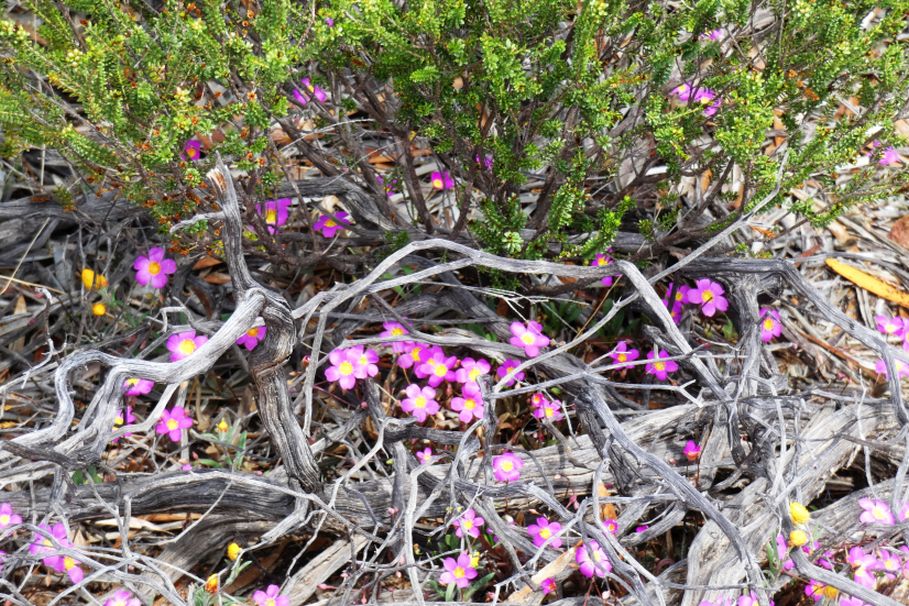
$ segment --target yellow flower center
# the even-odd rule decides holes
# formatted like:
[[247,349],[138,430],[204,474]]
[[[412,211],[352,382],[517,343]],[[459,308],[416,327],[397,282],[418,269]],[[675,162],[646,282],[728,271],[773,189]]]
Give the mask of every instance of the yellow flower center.
[[712,292],[708,290],[702,292],[702,301],[704,302],[708,302],[714,298],[714,296]]
[[68,571],[77,565],[74,559],[70,557],[64,557],[64,567],[66,571]]
[[[414,347],[414,348],[411,352],[411,356],[413,361],[415,362],[419,362],[420,357],[422,350],[422,348],[418,347]],[[428,363],[432,364],[432,361]]]
[[602,555],[599,551],[593,550],[592,553],[593,561],[598,562],[602,559]]
[[513,468],[513,462],[509,460],[506,459],[500,463],[500,469],[507,472],[512,470]]
[[764,320],[763,325],[765,330],[772,330],[774,326],[774,321],[773,319],[768,317]]
[[476,382],[476,380],[481,374],[480,370],[478,368],[474,367],[468,373],[468,377],[472,382]]
[[0,514],[0,525],[5,526],[9,524],[12,517],[8,514]]
[[277,209],[269,209],[266,211],[265,220],[266,224],[272,225],[277,223]]
[[265,606],[274,606],[276,605],[276,601],[272,598],[268,598],[265,603]]
[[544,539],[549,539],[552,535],[551,530],[547,527],[543,527],[539,532],[539,536]]
[[198,152],[197,151],[195,147],[189,147],[186,151],[187,156],[190,158],[194,158]]
[[544,407],[544,413],[545,417],[549,418],[554,416],[554,408],[550,407]]
[[[314,85],[310,84],[306,86],[310,92],[314,92]],[[268,606],[272,606],[274,605],[270,605]]]
[[169,431],[174,431],[174,430],[178,429],[179,426],[177,421],[173,419],[169,419],[166,423],[166,426]]
[[831,600],[838,598],[839,591],[834,587],[828,585],[823,588],[822,592],[825,597]]
[[337,225],[337,224],[334,220],[330,219],[329,219],[325,222],[324,226],[329,228],[338,226]]
[[250,337],[257,337],[259,333],[259,328],[257,327],[253,327],[255,328],[252,328],[246,332],[246,335]]
[[438,189],[442,189],[443,185],[442,179],[438,178],[437,178],[432,180],[432,183],[433,187]]
[[126,380],[127,386],[128,384],[131,388],[138,384],[139,379],[137,378],[131,378]]
[[683,293],[681,291],[677,291],[674,296],[675,301],[683,301],[684,297]]
[[153,261],[149,263],[147,270],[148,269],[149,274],[154,275],[158,275],[161,271],[161,265],[157,262]]
[[178,351],[185,356],[187,356],[191,354],[195,351],[197,347],[195,343],[192,339],[183,339],[179,344]]
[[663,362],[655,362],[653,365],[656,370],[659,371],[663,371],[665,368],[665,363]]
[[461,579],[459,578],[464,578],[466,574],[466,572],[463,567],[459,566],[457,566],[453,572],[453,576],[456,578]]
[[461,522],[461,525],[462,529],[470,531],[474,526],[472,521],[467,519],[466,519]]
[[533,345],[535,342],[535,337],[532,333],[526,332],[520,338],[523,343],[527,345]]
[[627,354],[623,353],[619,353],[617,357],[617,359],[619,362],[623,362],[627,361]]
[[341,375],[346,376],[353,374],[354,368],[352,364],[347,361],[345,361],[340,364],[338,368]]
[[879,506],[880,505],[875,505],[872,510],[872,514],[875,519],[881,520],[886,519],[887,515],[883,507]]
[[123,417],[119,415],[115,418],[114,426],[117,427],[123,425],[124,421]]
[[414,404],[415,408],[425,408],[427,401],[426,397],[420,395],[415,398],[414,399]]
[[469,398],[464,400],[464,409],[469,410],[473,410],[475,409],[477,404],[475,400],[471,398]]
[[433,370],[433,374],[439,377],[443,377],[447,374],[448,370],[447,366],[443,364],[435,364]]
[[392,328],[391,332],[391,336],[401,336],[405,334],[403,330],[400,328],[394,327],[396,328]]

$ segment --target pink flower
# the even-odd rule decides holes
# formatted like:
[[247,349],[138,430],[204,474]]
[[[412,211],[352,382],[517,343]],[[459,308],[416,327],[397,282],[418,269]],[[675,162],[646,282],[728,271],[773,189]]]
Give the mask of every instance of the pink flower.
[[894,317],[878,315],[875,318],[877,330],[885,335],[901,338],[905,336],[909,327],[904,319],[900,317]]
[[461,360],[460,367],[455,373],[455,381],[462,383],[477,383],[480,377],[489,374],[491,367],[488,361],[482,358],[475,360],[469,357]]
[[779,312],[773,308],[767,307],[760,308],[761,326],[760,336],[763,343],[768,343],[782,334],[782,325]]
[[257,606],[290,606],[289,596],[281,595],[279,586],[272,584],[267,587],[265,591],[259,590],[255,591],[253,595],[253,600]]
[[530,399],[532,410],[532,414],[535,418],[540,419],[546,418],[553,422],[561,420],[563,417],[561,410],[561,402],[557,400],[549,401],[542,392],[537,392],[532,395]]
[[701,447],[695,442],[691,440],[688,440],[685,445],[683,449],[683,453],[689,461],[696,461],[699,457],[701,453]]
[[335,236],[336,232],[343,229],[350,224],[347,212],[339,211],[330,215],[322,214],[313,226],[313,230],[320,234],[325,238],[331,238]]
[[457,537],[462,537],[466,534],[471,537],[478,538],[480,534],[479,527],[483,526],[485,522],[483,518],[476,515],[476,513],[472,508],[468,508],[463,514],[452,522],[456,529],[455,533]]
[[418,461],[422,464],[428,464],[432,461],[433,452],[431,447],[427,447],[422,450],[418,450],[415,454]]
[[447,171],[436,171],[431,173],[431,183],[434,189],[444,191],[454,189],[454,182],[449,172]]
[[575,548],[575,558],[581,572],[585,577],[590,578],[596,576],[600,578],[605,578],[608,573],[612,571],[612,566],[605,553],[597,542],[593,541],[588,541]]
[[855,597],[850,596],[842,595],[839,601],[839,606],[872,606]]
[[687,102],[691,98],[692,88],[688,83],[682,83],[670,91],[670,95],[676,97],[683,102]]
[[122,388],[126,396],[140,396],[150,393],[154,386],[154,382],[150,380],[138,378],[129,378],[124,381]]
[[[126,407],[127,408],[119,410],[117,417],[115,417],[113,431],[126,424],[132,424],[137,420],[133,413],[131,405]],[[127,437],[133,435],[128,432],[111,440],[112,443],[118,443],[121,437]]]
[[400,403],[403,411],[409,413],[421,423],[425,422],[428,416],[432,416],[439,412],[440,407],[438,402],[435,400],[436,392],[432,387],[421,387],[415,384],[411,384],[405,390],[406,397]]
[[[504,378],[510,372],[517,367],[521,363],[515,359],[507,359],[496,369],[496,376],[500,379]],[[514,385],[516,381],[522,381],[525,377],[524,371],[520,371],[505,383],[506,386],[510,386]]]
[[338,382],[343,390],[353,389],[357,379],[364,379],[375,376],[378,372],[377,362],[378,354],[371,350],[365,350],[361,345],[349,348],[345,348],[333,350],[329,355],[330,367],[325,370],[325,376],[331,382]]
[[640,354],[639,349],[628,349],[628,342],[624,340],[617,342],[615,349],[609,354],[618,369],[630,368],[634,366],[629,363],[639,358]]
[[492,154],[485,154],[482,161],[478,152],[474,157],[475,163],[480,166],[487,171],[491,170],[494,165],[494,158]]
[[[740,596],[736,602],[735,606],[761,606],[757,593],[752,591],[747,594]],[[773,606],[773,600],[770,601],[770,606]]]
[[[612,258],[603,253],[597,253],[589,265],[593,266],[600,267],[605,267],[612,263]],[[610,275],[602,277],[601,284],[607,287],[613,285],[613,276]]]
[[668,380],[668,374],[677,371],[679,367],[675,361],[664,359],[670,356],[664,349],[657,351],[652,351],[647,354],[647,359],[652,361],[645,364],[645,370],[646,374],[653,374],[659,381],[664,381]]
[[188,417],[185,410],[182,406],[175,406],[170,410],[164,409],[161,418],[157,424],[155,429],[157,434],[162,435],[167,435],[171,441],[176,443],[181,441],[182,435],[182,430],[191,428],[193,424],[192,418]]
[[558,549],[562,544],[562,540],[557,536],[561,529],[560,523],[556,522],[550,522],[546,517],[538,517],[535,524],[529,525],[527,529],[533,541],[534,546],[541,547],[548,539],[550,548]]
[[248,351],[252,351],[260,343],[266,338],[267,327],[263,325],[259,326],[255,326],[245,332],[241,337],[236,340],[236,344],[245,347]]
[[824,584],[819,581],[811,579],[804,591],[807,596],[812,598],[816,603],[828,598],[832,601],[836,599],[839,593],[836,588]]
[[267,200],[264,205],[260,204],[255,205],[257,214],[263,218],[269,233],[273,234],[277,232],[277,228],[286,224],[289,218],[289,208],[292,203],[292,198],[282,198],[273,200]]
[[182,160],[186,161],[187,160],[195,162],[200,159],[200,155],[202,144],[199,140],[192,138],[187,140],[184,146],[183,151],[180,156]]
[[173,362],[181,360],[187,357],[193,353],[200,347],[207,342],[208,337],[201,335],[197,336],[194,330],[175,333],[169,337],[166,343],[167,349],[171,352],[170,361]]
[[509,341],[510,344],[524,349],[525,355],[532,357],[539,355],[540,349],[548,346],[550,342],[549,338],[542,334],[542,325],[535,321],[529,321],[526,325],[516,321],[511,323],[510,328],[512,335]]
[[349,355],[351,360],[354,365],[354,374],[357,379],[364,379],[378,375],[378,368],[377,364],[379,357],[375,351],[369,349],[365,349],[361,346],[356,346],[348,349]]
[[319,103],[324,103],[327,99],[327,92],[320,87],[312,83],[309,77],[301,79],[301,83],[303,86],[303,90],[294,88],[293,94],[296,101],[301,105],[307,105],[308,102],[311,101],[313,96],[317,99]]
[[699,89],[695,94],[694,99],[695,103],[699,103],[703,105],[707,106],[703,113],[705,117],[710,117],[716,114],[721,104],[721,100],[716,98],[717,96],[715,92],[707,88]]
[[160,247],[152,247],[149,251],[148,256],[139,256],[134,263],[132,268],[136,270],[135,281],[142,286],[150,286],[154,289],[161,289],[165,287],[168,281],[168,275],[176,273],[177,267],[175,261],[171,259],[164,258],[165,250]]
[[[894,365],[898,376],[903,377],[909,377],[909,365],[898,359],[894,359]],[[886,363],[884,359],[879,359],[875,365],[875,371],[887,378],[888,375]]]
[[612,518],[608,518],[602,521],[604,531],[610,534],[615,535],[617,534],[619,526],[616,520]]
[[456,356],[446,356],[444,352],[441,348],[433,348],[432,352],[420,366],[415,369],[415,373],[418,378],[428,378],[428,384],[432,387],[436,387],[444,381],[453,382],[455,379],[454,367],[457,366],[458,360]]
[[795,565],[794,561],[788,557],[789,551],[789,546],[786,537],[782,534],[778,534],[776,538],[777,556],[781,563],[781,569],[787,571],[793,569]]
[[456,560],[453,558],[443,558],[443,564],[445,571],[440,578],[440,583],[447,586],[453,583],[460,589],[468,587],[472,579],[476,578],[478,574],[476,569],[471,564],[471,555],[467,552],[461,552]]
[[890,526],[895,524],[895,519],[889,506],[885,501],[867,498],[863,498],[858,501],[859,506],[863,509],[859,519],[861,523]]
[[544,596],[554,592],[556,590],[556,586],[555,581],[551,578],[547,578],[540,582],[540,588]]
[[52,538],[36,533],[28,551],[33,555],[41,555],[43,564],[57,572],[61,573],[65,572],[72,583],[80,583],[84,577],[84,573],[74,558],[62,555],[57,555],[58,546],[63,549],[75,549],[72,543],[68,538],[67,530],[63,523],[57,523],[51,528],[45,523],[41,523],[37,527]]
[[520,479],[520,473],[524,463],[518,456],[511,452],[506,452],[492,458],[493,475],[496,481],[510,483]]
[[397,179],[393,178],[386,182],[384,178],[381,174],[376,174],[376,180],[378,184],[382,185],[385,193],[388,198],[393,197],[397,192],[396,188],[398,183]]
[[406,342],[405,352],[397,358],[397,363],[401,368],[408,369],[412,367],[418,367],[429,357],[432,348],[428,344],[416,342]]
[[452,398],[451,403],[452,410],[458,413],[459,418],[462,423],[469,423],[474,419],[479,420],[483,418],[484,412],[484,402],[479,388],[476,383],[465,383],[462,388],[461,396]]
[[689,303],[700,305],[702,313],[709,318],[715,315],[717,311],[724,312],[728,309],[728,301],[724,296],[724,290],[721,284],[706,278],[696,280],[696,287],[690,289],[687,293],[687,299]]
[[[379,336],[386,338],[398,338],[407,335],[408,331],[404,326],[397,322],[391,321],[383,322],[383,328],[385,329]],[[409,345],[413,345],[410,342],[397,340],[390,343],[393,352],[399,354],[406,352]]]
[[131,592],[125,589],[119,589],[112,594],[104,603],[104,606],[142,606],[140,600],[134,596]]
[[899,154],[894,146],[888,146],[884,151],[879,161],[880,166],[888,166],[902,162]]
[[22,519],[21,516],[15,513],[10,503],[7,502],[0,505],[0,530],[5,530],[11,526],[14,526],[22,523]]
[[702,33],[698,38],[702,41],[718,41],[722,39],[723,35],[723,30],[720,28],[718,28],[707,32]]

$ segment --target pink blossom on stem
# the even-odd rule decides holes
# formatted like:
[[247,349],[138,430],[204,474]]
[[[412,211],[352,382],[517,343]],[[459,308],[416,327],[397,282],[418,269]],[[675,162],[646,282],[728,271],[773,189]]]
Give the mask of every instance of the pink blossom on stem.
[[187,140],[184,146],[183,151],[180,156],[182,160],[186,161],[187,160],[194,162],[200,159],[202,144],[199,140],[192,138]]
[[657,380],[664,381],[668,380],[669,373],[677,371],[679,367],[676,361],[664,359],[670,356],[666,350],[652,351],[647,354],[647,359],[652,361],[645,364],[645,373],[654,375]]
[[884,149],[882,156],[879,160],[879,164],[882,166],[888,166],[899,163],[901,162],[901,158],[895,147],[891,145]]
[[687,293],[688,303],[700,305],[702,313],[707,317],[711,317],[715,315],[717,311],[724,312],[728,309],[728,301],[724,296],[724,289],[722,285],[708,278],[705,278],[696,280],[696,287],[690,289]]
[[[133,413],[131,405],[125,408],[120,410],[115,418],[113,430],[116,430],[126,424],[132,424],[137,420]],[[128,437],[132,435],[129,431],[121,436],[113,438],[110,442],[114,443],[118,443],[121,437]]]
[[[590,264],[591,266],[602,267],[606,267],[612,263],[612,258],[606,254],[602,253],[597,253]],[[601,280],[601,284],[608,287],[612,285],[614,280],[613,276],[609,275],[603,277]]]
[[506,452],[500,455],[492,457],[493,476],[497,481],[509,483],[520,480],[520,473],[525,462],[512,452]]
[[448,171],[436,171],[431,173],[431,183],[433,188],[439,190],[444,191],[454,189],[454,181]]
[[448,557],[443,559],[443,566],[445,571],[440,578],[440,583],[447,586],[454,583],[458,588],[463,589],[469,586],[472,579],[476,578],[478,574],[477,570],[473,567],[471,557],[468,552],[461,552],[457,559]]
[[605,578],[608,573],[612,571],[612,567],[611,563],[603,550],[597,542],[591,540],[583,543],[575,548],[575,559],[580,571],[585,577],[590,578],[596,577]]
[[550,401],[540,392],[536,392],[530,398],[533,416],[538,419],[547,419],[554,422],[562,419],[563,415],[561,409],[561,402],[557,400]]
[[63,523],[56,523],[52,528],[45,523],[40,523],[37,528],[45,533],[36,533],[32,542],[29,547],[30,554],[42,556],[42,563],[49,568],[59,573],[66,573],[72,583],[80,583],[84,577],[84,573],[74,558],[58,554],[58,549],[76,549],[68,537],[67,530]]
[[479,420],[483,418],[485,408],[484,403],[480,389],[476,383],[465,383],[462,388],[461,396],[452,398],[451,403],[452,410],[458,413],[459,418],[462,423],[469,423],[475,419]]
[[563,541],[557,536],[561,529],[561,524],[557,522],[551,522],[545,517],[540,516],[536,518],[536,523],[528,526],[527,530],[532,539],[534,546],[541,547],[548,539],[550,547],[557,549],[561,547]]
[[265,591],[259,590],[253,593],[253,600],[257,606],[289,606],[290,602],[289,597],[281,594],[279,586],[272,584],[267,587]]
[[879,332],[885,335],[892,336],[899,338],[906,336],[909,325],[904,319],[899,316],[895,317],[880,315],[875,316],[876,327]]
[[438,402],[435,400],[436,392],[432,387],[421,387],[415,384],[411,384],[404,390],[407,397],[400,401],[402,410],[410,414],[421,423],[425,422],[428,416],[432,416],[439,412],[440,407]]
[[458,362],[457,356],[446,356],[444,352],[441,348],[434,348],[429,357],[416,369],[415,373],[418,378],[427,378],[428,384],[432,387],[436,387],[444,381],[453,382],[456,376],[454,370]]
[[[496,369],[496,374],[497,378],[502,379],[510,372],[519,366],[520,361],[513,359],[507,359]],[[505,383],[506,386],[510,386],[514,385],[516,381],[522,381],[525,377],[525,371],[520,371]]]
[[175,333],[169,337],[166,343],[167,349],[171,352],[170,361],[173,362],[181,360],[187,357],[208,341],[208,337],[201,335],[197,336],[194,330]]
[[634,366],[629,363],[639,358],[640,350],[634,348],[630,349],[628,347],[628,341],[622,340],[617,343],[613,351],[609,355],[618,369],[630,368]]
[[260,343],[266,338],[267,327],[263,325],[259,326],[255,326],[245,332],[241,337],[236,340],[236,344],[246,348],[248,351],[252,351]]
[[463,537],[465,534],[473,538],[478,538],[480,534],[480,528],[485,522],[483,518],[478,516],[472,508],[468,508],[462,515],[455,519],[452,523],[456,530],[455,531],[456,536]]
[[123,589],[119,589],[112,594],[104,603],[103,606],[142,606],[141,601],[132,594],[129,590]]
[[431,447],[427,447],[417,451],[415,455],[418,461],[422,464],[428,464],[432,461],[433,452]]
[[22,523],[22,519],[20,515],[15,513],[10,503],[7,502],[0,504],[0,530],[4,531],[8,528]]
[[180,442],[183,430],[191,428],[193,424],[192,418],[188,417],[185,410],[182,406],[174,406],[172,409],[163,411],[162,416],[155,428],[157,434],[162,435],[167,435],[172,442]]
[[700,457],[701,451],[701,447],[695,442],[691,440],[688,440],[685,445],[683,449],[683,453],[689,461],[696,461]]
[[615,536],[618,532],[619,527],[616,519],[612,518],[607,518],[602,521],[604,531]]
[[884,500],[872,499],[866,497],[859,500],[858,503],[863,511],[859,517],[860,523],[889,526],[895,525],[895,520],[892,512],[889,506]]
[[149,251],[147,256],[141,255],[134,262],[133,267],[136,271],[135,281],[142,286],[149,286],[154,289],[161,289],[165,287],[168,281],[168,276],[175,273],[177,269],[175,260],[164,258],[165,250],[160,247],[152,247]]
[[775,309],[768,307],[762,307],[760,310],[761,324],[760,335],[761,339],[764,343],[768,343],[782,334],[782,325],[779,312]]
[[418,367],[429,357],[431,348],[428,344],[417,342],[407,342],[405,348],[405,352],[398,356],[397,363],[401,368],[408,369],[412,367]]
[[556,585],[555,581],[551,578],[547,578],[540,582],[540,588],[544,596],[554,592],[556,589]]
[[321,234],[325,238],[331,238],[335,236],[336,232],[343,229],[350,224],[348,213],[341,211],[331,214],[322,214],[313,226],[314,231]]
[[510,330],[513,336],[509,340],[510,344],[524,349],[525,355],[532,357],[539,355],[541,349],[547,347],[551,340],[542,333],[542,325],[535,321],[529,321],[526,325],[516,321],[511,323]]
[[267,229],[270,234],[276,233],[280,227],[286,224],[289,218],[289,208],[292,203],[292,198],[279,198],[281,199],[268,200],[263,204],[256,204],[256,213],[263,218]]
[[670,91],[670,95],[677,97],[680,101],[685,102],[690,100],[692,92],[692,86],[686,83],[682,83],[674,88]]
[[303,90],[295,88],[293,92],[294,99],[301,105],[305,106],[311,101],[313,97],[320,103],[324,103],[327,99],[327,95],[326,91],[317,85],[314,85],[308,76],[300,80],[303,87]]
[[[383,323],[383,332],[378,336],[385,338],[399,338],[409,334],[406,328],[400,323],[393,321],[388,321]],[[390,342],[389,344],[395,354],[401,354],[408,350],[408,346],[413,344],[411,342],[398,340]]]
[[475,360],[469,357],[461,360],[460,366],[455,373],[455,381],[462,383],[477,383],[480,377],[490,373],[491,367],[488,361],[482,358]]
[[126,396],[139,396],[149,394],[154,386],[154,382],[150,380],[138,378],[129,378],[124,381],[122,388]]

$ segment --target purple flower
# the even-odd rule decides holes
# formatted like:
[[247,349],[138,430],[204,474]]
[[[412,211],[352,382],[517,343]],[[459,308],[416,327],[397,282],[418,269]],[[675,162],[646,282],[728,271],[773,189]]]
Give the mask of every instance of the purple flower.
[[277,232],[277,228],[286,224],[289,218],[289,208],[292,203],[292,198],[282,198],[273,200],[268,200],[263,204],[256,204],[256,213],[263,218],[269,233],[273,234]]
[[471,537],[478,538],[480,534],[479,527],[483,526],[485,522],[483,518],[476,515],[476,513],[472,508],[468,508],[462,515],[454,520],[452,524],[456,529],[455,533],[457,537],[462,537],[466,534]]
[[670,91],[670,95],[676,97],[683,102],[687,102],[691,98],[692,88],[688,83],[682,83]]
[[875,318],[877,330],[885,335],[892,336],[899,338],[906,336],[909,326],[903,318],[878,315]]
[[412,367],[418,368],[429,356],[432,350],[428,344],[416,342],[406,342],[405,352],[397,358],[397,363],[401,368],[408,369]]
[[336,232],[343,229],[350,224],[347,212],[340,211],[329,215],[322,214],[313,226],[313,230],[320,234],[325,238],[331,238],[335,236]]
[[476,383],[465,383],[462,388],[461,396],[452,398],[451,403],[452,410],[459,413],[459,418],[462,423],[469,423],[474,419],[479,420],[483,418],[484,412],[484,402],[479,388]]
[[310,78],[306,77],[301,80],[301,84],[303,85],[303,90],[297,89],[295,88],[293,92],[294,99],[301,105],[305,106],[315,97],[319,103],[324,103],[327,99],[327,95],[326,91],[311,82]]
[[365,379],[369,377],[375,377],[378,373],[378,368],[377,364],[379,357],[377,353],[373,350],[365,349],[361,346],[356,346],[349,349],[351,357],[355,367],[355,375],[357,379]]
[[263,325],[259,326],[255,326],[245,332],[241,337],[236,340],[236,344],[244,347],[251,352],[260,342],[264,341],[267,331],[267,327]]
[[22,523],[22,519],[20,515],[16,514],[12,508],[11,504],[7,502],[7,503],[0,504],[0,530],[5,530],[11,526],[17,525]]
[[428,464],[432,461],[433,452],[431,447],[427,447],[422,450],[418,450],[415,454],[418,461],[422,464]]
[[154,386],[154,382],[150,380],[132,377],[134,378],[129,378],[124,381],[122,388],[126,396],[139,396],[149,394]]
[[334,20],[330,17],[325,17],[324,20],[325,25],[330,28],[334,26]]
[[575,558],[581,573],[588,578],[598,577],[603,579],[612,570],[612,566],[605,553],[597,542],[593,541],[588,541],[575,548]]
[[701,451],[701,447],[695,442],[691,440],[688,440],[685,445],[683,449],[683,453],[689,461],[696,461],[700,457]]
[[703,112],[704,116],[710,117],[716,114],[721,104],[721,100],[717,98],[717,96],[715,92],[707,88],[699,89],[695,94],[694,99],[695,103],[699,103],[706,106]]
[[444,191],[454,189],[454,182],[449,172],[447,171],[436,171],[431,173],[431,183],[434,189]]
[[432,416],[439,412],[440,408],[439,403],[435,400],[436,392],[432,387],[421,387],[415,384],[411,384],[404,390],[407,397],[401,400],[401,407],[403,411],[409,413],[421,423],[425,422],[428,416]]
[[615,536],[618,532],[618,525],[617,521],[613,518],[607,518],[602,521],[604,531]]
[[28,551],[33,555],[41,555],[43,564],[57,572],[61,573],[65,572],[73,584],[83,581],[84,573],[78,565],[77,561],[71,557],[57,554],[57,548],[53,541],[62,549],[74,549],[74,545],[68,538],[67,530],[63,523],[57,523],[51,528],[45,523],[41,523],[37,527],[53,538],[53,540],[36,532]]
[[554,422],[562,419],[563,415],[561,411],[561,402],[557,400],[549,401],[542,392],[537,392],[532,395],[530,399],[533,416],[538,419],[547,419]]
[[782,334],[782,325],[779,312],[773,308],[767,307],[760,308],[761,325],[761,329],[760,333],[761,339],[764,343],[768,343]]
[[529,321],[526,325],[520,322],[515,321],[510,324],[510,330],[513,336],[509,340],[510,344],[524,349],[525,355],[532,357],[539,355],[541,349],[546,347],[550,344],[550,339],[542,334],[542,326],[539,322],[533,321]]
[[[898,359],[894,359],[894,365],[898,376],[903,377],[909,377],[909,364],[907,364]],[[876,363],[875,367],[875,371],[887,378],[888,374],[885,359],[879,359]]]
[[330,367],[325,370],[325,376],[331,382],[338,382],[342,389],[347,390],[353,388],[357,379],[364,379],[375,376],[378,372],[378,354],[371,350],[366,350],[361,346],[333,350],[329,355]]
[[645,364],[645,370],[646,374],[653,374],[659,381],[664,381],[668,380],[668,374],[677,371],[679,367],[675,361],[665,359],[670,355],[664,350],[652,351],[647,354],[647,359],[652,361]]
[[477,383],[481,376],[489,374],[491,367],[488,361],[482,358],[475,360],[469,357],[461,360],[460,367],[455,373],[455,380],[460,383]]
[[535,524],[529,525],[527,529],[533,541],[534,546],[541,547],[548,539],[550,548],[558,549],[562,544],[562,540],[557,536],[561,529],[560,523],[556,522],[551,522],[545,517],[538,517]]
[[116,591],[105,601],[103,606],[142,606],[140,600],[133,595],[129,590],[124,589],[120,589]]
[[[126,407],[127,408],[119,410],[117,417],[115,417],[113,430],[116,431],[117,429],[125,424],[132,424],[137,420],[133,413],[131,405]],[[111,439],[112,443],[118,443],[121,437],[127,437],[133,435],[128,432],[121,436]]]
[[196,351],[200,347],[207,342],[208,337],[201,335],[197,336],[194,330],[175,333],[169,337],[166,343],[167,349],[171,352],[170,361],[173,362],[181,360],[187,357]]
[[628,341],[622,340],[617,343],[615,348],[609,355],[612,359],[613,362],[619,369],[630,368],[634,366],[629,363],[639,358],[640,354],[640,350],[633,348],[628,350]]
[[723,32],[722,28],[717,28],[707,32],[702,33],[698,38],[702,41],[717,41],[721,40],[723,36]]
[[182,430],[191,428],[193,424],[192,418],[188,417],[185,410],[182,406],[175,406],[170,410],[164,409],[161,418],[157,424],[155,430],[158,435],[167,435],[171,441],[176,443],[180,441],[183,435]]
[[510,483],[520,479],[520,473],[524,463],[518,456],[510,452],[506,452],[492,458],[493,475],[496,481]]
[[418,378],[428,378],[428,384],[432,387],[436,387],[444,381],[453,382],[455,379],[454,367],[457,366],[458,360],[456,356],[446,356],[443,350],[438,347],[433,347],[423,362],[415,368],[415,373]]
[[472,579],[476,578],[478,574],[476,569],[472,566],[471,557],[468,552],[461,552],[456,560],[453,558],[443,558],[443,566],[445,571],[440,578],[440,583],[447,586],[453,583],[460,589],[468,587]]
[[[503,379],[510,372],[519,366],[520,361],[513,359],[507,359],[496,369],[496,375],[499,379]],[[506,386],[510,386],[514,385],[516,381],[522,381],[525,377],[524,371],[520,371],[505,383]]]
[[253,595],[253,600],[257,606],[290,606],[289,596],[281,595],[279,586],[272,584],[267,587],[265,591],[257,590]]
[[184,145],[183,151],[181,154],[181,159],[185,161],[187,160],[195,162],[200,159],[200,154],[202,146],[201,142],[191,137]]
[[894,146],[888,146],[884,151],[879,161],[880,166],[888,166],[902,162],[899,154]]
[[889,506],[885,501],[867,498],[863,498],[858,501],[859,506],[863,509],[859,519],[863,524],[871,524],[887,526],[891,526],[895,524],[895,520],[892,512]]
[[134,263],[132,268],[136,270],[135,281],[142,286],[150,286],[155,289],[161,289],[165,287],[168,281],[168,275],[176,273],[177,267],[174,260],[164,258],[165,250],[160,247],[152,247],[149,251],[148,256],[139,256]]
[[478,152],[474,157],[475,162],[478,166],[482,166],[487,172],[492,169],[494,165],[494,159],[492,154],[485,154],[482,161]]
[[817,580],[811,579],[804,591],[806,595],[810,597],[817,603],[827,598],[831,601],[835,601],[839,594],[839,592],[836,588],[824,584]]
[[[408,334],[407,329],[399,323],[394,321],[383,322],[384,331],[380,333],[379,337],[390,338],[396,338],[404,336]],[[399,354],[404,353],[407,349],[410,342],[397,340],[390,343],[393,352]]]
[[398,180],[395,177],[386,182],[384,178],[381,174],[377,174],[376,179],[377,183],[383,186],[384,191],[387,197],[390,198],[394,196],[397,192],[396,188],[398,184]]
[[696,287],[687,291],[687,299],[689,303],[700,305],[702,313],[708,317],[714,316],[717,311],[724,312],[728,309],[728,301],[724,296],[724,290],[722,285],[707,278],[696,280]]
[[[599,267],[606,267],[612,263],[613,259],[605,253],[597,253],[589,265]],[[614,280],[614,276],[608,275],[601,278],[601,284],[608,287],[612,285]]]
[[547,578],[540,582],[540,588],[544,596],[554,592],[556,590],[556,586],[555,581],[551,578]]

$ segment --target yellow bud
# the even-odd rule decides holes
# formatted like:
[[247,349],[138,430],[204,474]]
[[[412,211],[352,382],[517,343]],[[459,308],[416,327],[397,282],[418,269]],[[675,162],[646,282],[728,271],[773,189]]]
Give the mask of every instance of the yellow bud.
[[791,531],[789,535],[789,542],[790,546],[796,547],[800,547],[808,543],[809,538],[806,532],[800,529],[796,529]]
[[107,309],[106,305],[102,302],[98,302],[93,304],[91,309],[94,316],[103,316],[107,313]]
[[810,519],[810,514],[804,505],[798,502],[790,502],[789,507],[789,511],[790,517],[793,523],[799,525],[803,525],[808,523]]
[[93,270],[86,268],[82,270],[81,275],[82,283],[87,290],[95,290],[106,287],[108,283],[107,279],[100,273],[96,274]]
[[241,553],[241,547],[235,542],[231,542],[228,546],[226,551],[228,559],[232,561],[236,561]]
[[471,553],[471,567],[476,568],[478,567],[480,558],[480,555],[479,551],[475,551]]
[[218,431],[223,433],[228,431],[229,427],[229,426],[225,419],[222,418],[216,427],[217,427]]
[[204,586],[204,590],[209,593],[213,594],[217,592],[219,588],[219,578],[217,574],[213,574],[208,577]]

